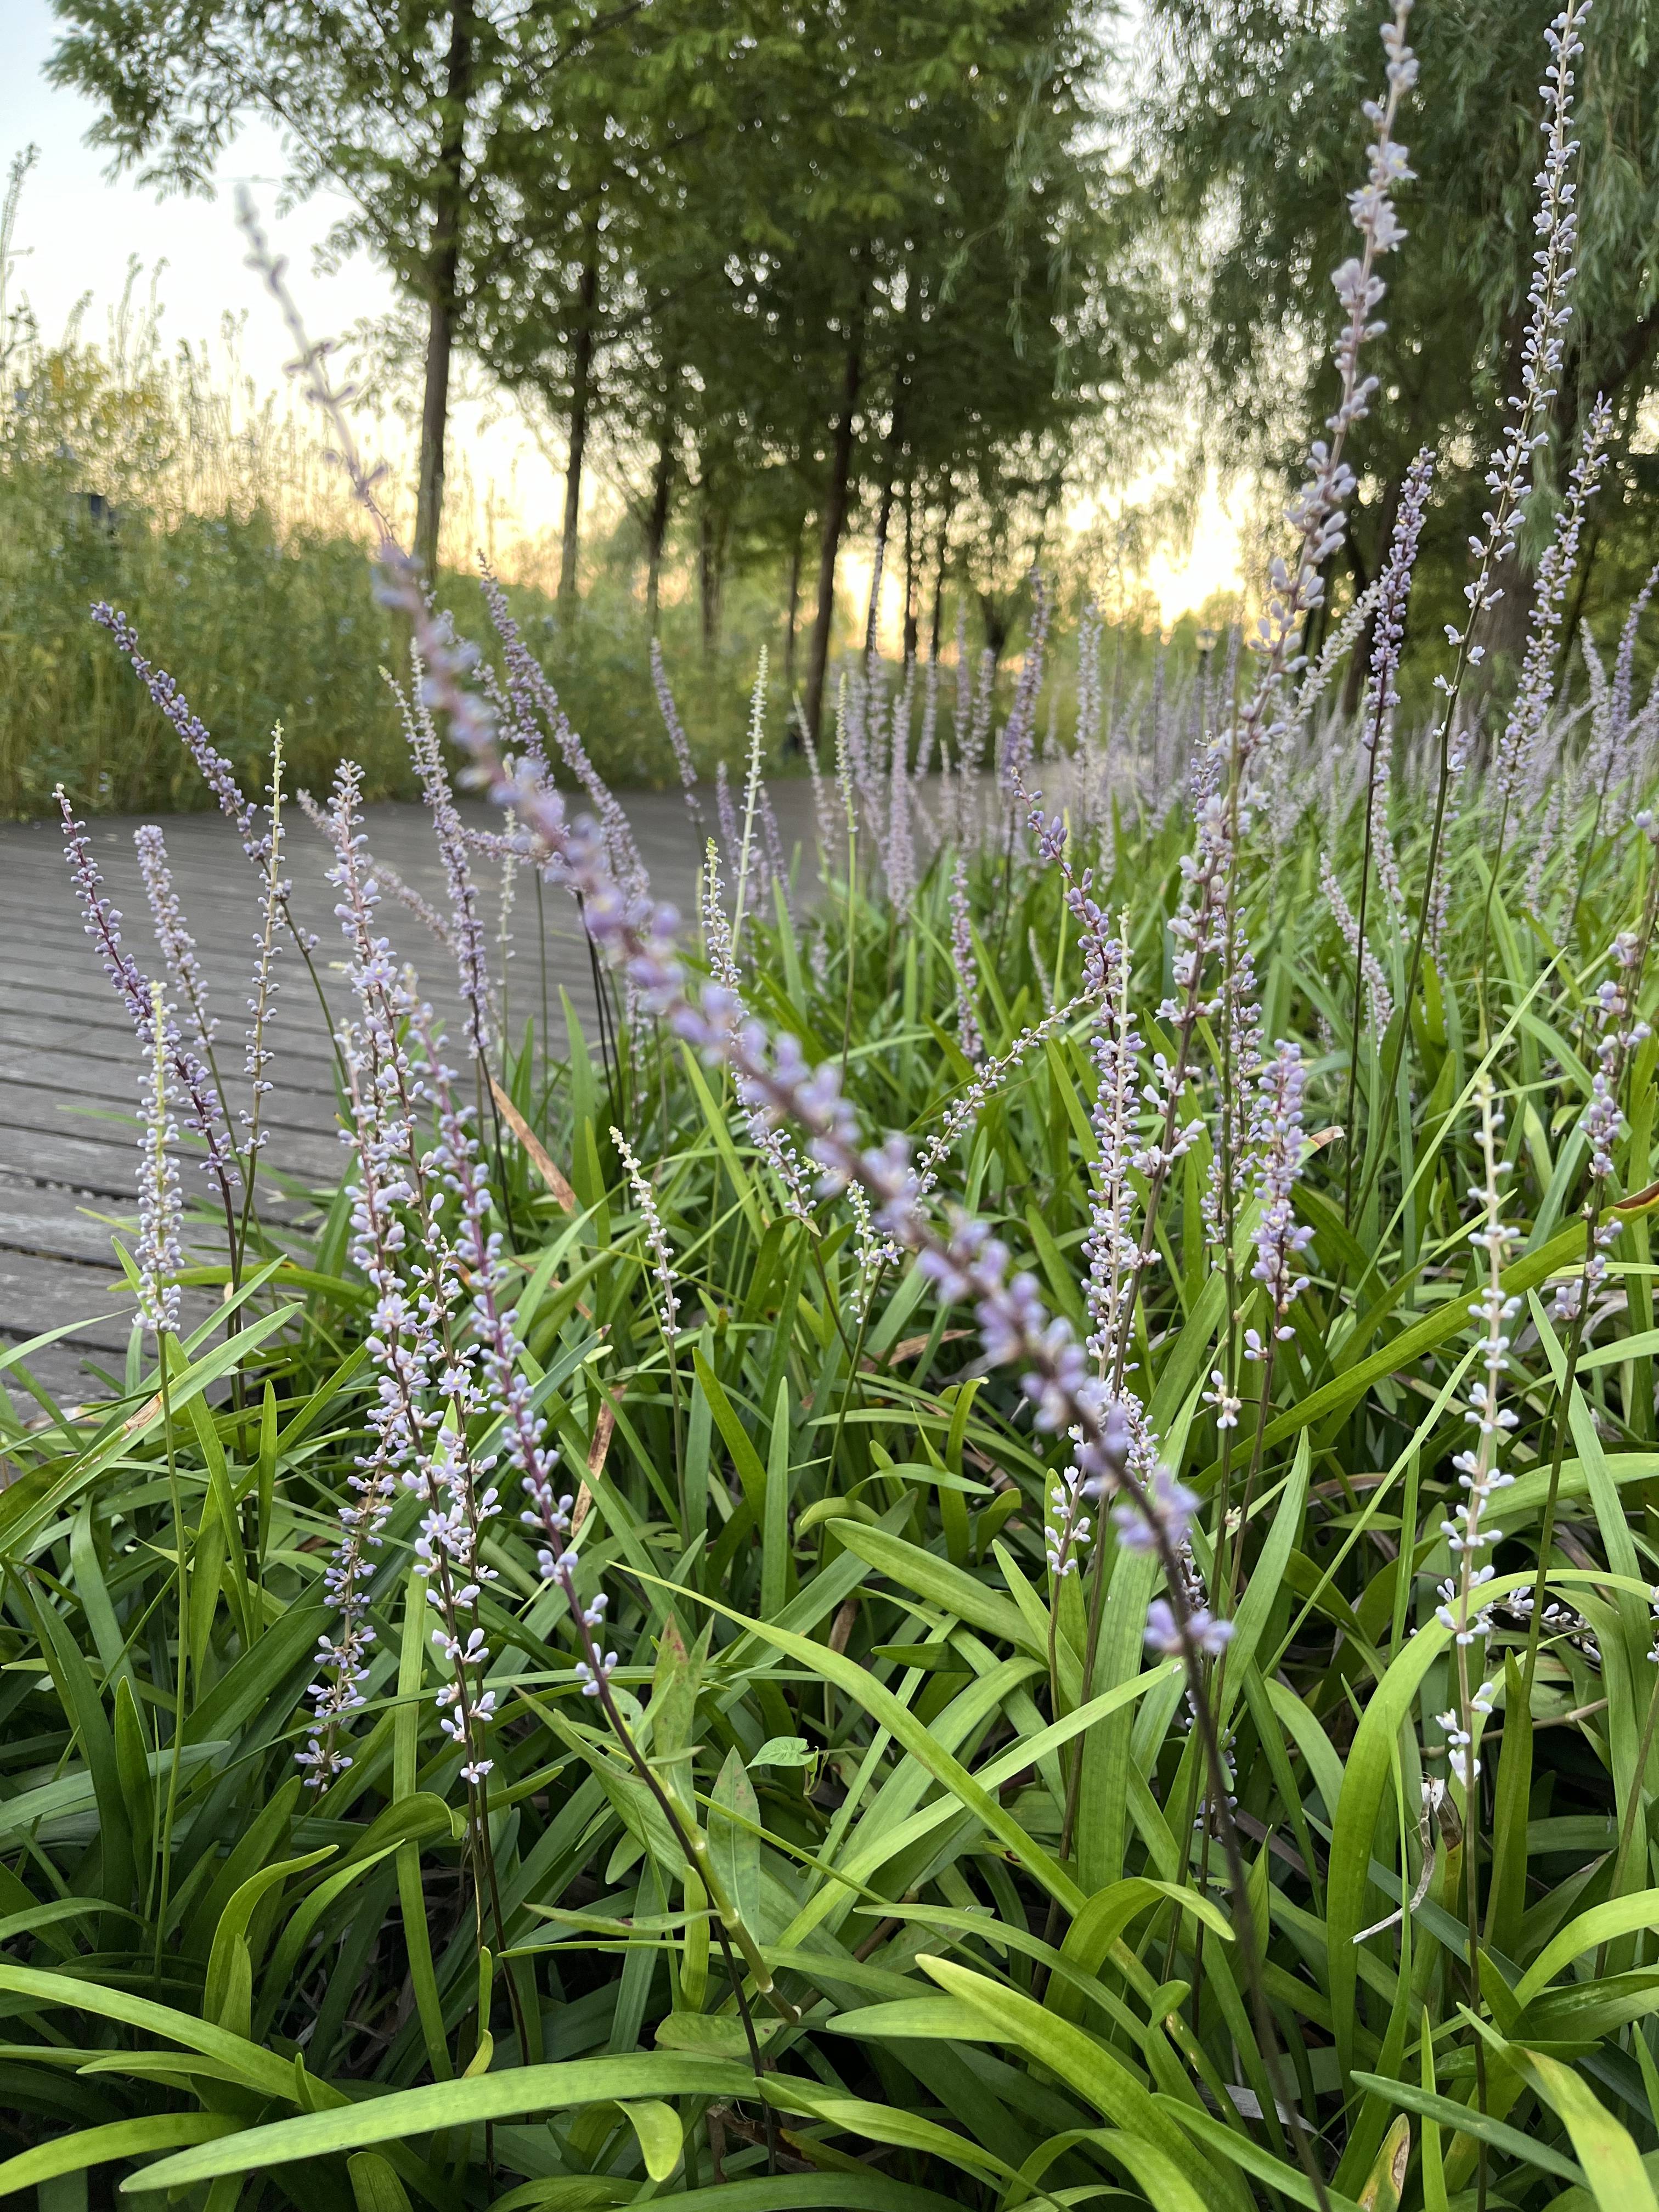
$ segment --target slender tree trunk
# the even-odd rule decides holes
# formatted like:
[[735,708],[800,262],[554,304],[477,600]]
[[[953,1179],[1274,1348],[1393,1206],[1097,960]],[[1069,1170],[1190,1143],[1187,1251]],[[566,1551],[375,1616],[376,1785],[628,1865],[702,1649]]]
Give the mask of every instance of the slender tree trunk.
[[982,590],[978,593],[985,645],[992,652],[994,671],[999,669],[1012,624],[1013,602],[1003,603],[993,591]]
[[794,684],[798,621],[805,518],[804,513],[798,521],[793,538],[787,593],[787,614],[784,662],[784,686],[786,696],[793,699]]
[[446,126],[433,192],[434,210],[428,259],[428,323],[425,360],[415,551],[427,578],[435,579],[444,494],[447,433],[464,200],[465,125],[471,88],[476,27],[472,0],[455,0],[446,68]]
[[719,646],[721,624],[725,559],[729,533],[729,515],[714,497],[708,469],[705,465],[699,506],[698,549],[702,648],[705,657],[712,658]]
[[717,624],[712,518],[706,489],[700,497],[698,514],[698,562],[702,647],[705,659],[712,656],[714,648]]
[[901,380],[897,386],[883,447],[881,482],[875,544],[875,565],[867,618],[866,652],[872,655],[876,651],[879,617],[879,596],[884,575],[899,455],[902,449],[904,410],[908,392],[908,385]]
[[[894,483],[891,450],[884,450],[883,471],[875,537],[877,553],[884,575],[894,496]],[[868,646],[873,650],[879,610],[872,599],[870,617]],[[885,446],[890,449],[890,432]]]
[[574,602],[577,595],[580,547],[580,505],[586,441],[592,404],[592,377],[599,286],[598,216],[590,221],[586,251],[580,280],[579,317],[573,343],[567,478],[558,599],[564,605]]
[[816,611],[810,658],[805,707],[809,729],[815,743],[820,736],[823,696],[833,623],[836,567],[848,507],[855,418],[862,378],[866,310],[862,264],[860,261],[859,289],[848,332],[842,400],[833,434],[830,477],[823,509]]
[[904,506],[905,556],[905,608],[903,629],[903,656],[907,662],[915,658],[918,646],[920,615],[915,520],[915,484],[913,477],[907,479]]
[[944,599],[948,565],[948,534],[953,511],[953,499],[949,487],[939,530],[930,646],[931,657],[937,661],[941,650]]
[[659,430],[657,458],[653,474],[652,499],[647,523],[647,568],[646,607],[648,635],[654,639],[659,633],[660,570],[669,517],[674,468],[673,437],[676,416],[675,402],[678,370],[671,367]]
[[[882,456],[880,501],[876,538],[876,568],[868,617],[866,652],[872,655],[876,652],[879,611],[878,600],[890,535],[896,486],[906,443],[914,343],[921,295],[913,277],[907,281],[902,337],[894,371],[893,398]],[[908,563],[910,517],[907,502],[907,570]],[[908,614],[908,578],[905,585],[907,629]]]

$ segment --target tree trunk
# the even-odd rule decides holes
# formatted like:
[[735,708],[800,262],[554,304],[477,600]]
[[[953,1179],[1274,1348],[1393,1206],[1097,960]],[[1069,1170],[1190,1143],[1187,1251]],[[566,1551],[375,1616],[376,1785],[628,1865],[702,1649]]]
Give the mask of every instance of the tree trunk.
[[476,29],[472,0],[455,0],[446,69],[446,125],[433,191],[433,217],[428,258],[428,325],[425,359],[415,546],[416,556],[428,580],[435,579],[444,494],[446,445],[464,196],[465,126],[471,86]]
[[798,521],[793,536],[788,580],[787,611],[784,663],[784,687],[787,698],[793,699],[798,621],[805,518],[804,514]]
[[953,510],[952,489],[947,486],[946,500],[939,530],[930,646],[931,659],[938,660],[941,650],[943,609],[948,562],[948,534]]
[[855,418],[862,377],[866,307],[861,265],[859,289],[848,329],[842,399],[833,435],[830,471],[823,510],[816,611],[811,644],[805,705],[809,730],[816,744],[821,733],[823,704],[833,621],[836,567],[848,506]]
[[913,477],[907,480],[904,506],[905,560],[905,605],[903,626],[903,657],[907,664],[916,657],[919,633],[919,599],[915,521],[915,484]]
[[1005,603],[992,590],[981,590],[978,594],[986,647],[992,653],[994,668],[999,668],[1012,625],[1013,605],[1012,599]]
[[729,530],[729,518],[714,499],[705,466],[699,508],[698,550],[702,648],[705,658],[712,658],[719,645],[721,623],[724,563]]
[[648,635],[654,640],[659,634],[660,568],[669,517],[674,466],[673,437],[678,371],[671,368],[659,429],[657,459],[653,473],[652,499],[647,522],[647,568],[646,607]]
[[591,219],[579,290],[579,318],[573,342],[567,478],[558,599],[562,605],[569,605],[577,597],[580,544],[580,502],[586,434],[592,403],[592,375],[599,284],[598,216]]
[[902,447],[904,409],[908,386],[902,380],[896,387],[886,435],[884,439],[880,494],[875,541],[875,556],[866,625],[866,654],[874,655],[877,647],[881,589],[884,579],[899,453]]

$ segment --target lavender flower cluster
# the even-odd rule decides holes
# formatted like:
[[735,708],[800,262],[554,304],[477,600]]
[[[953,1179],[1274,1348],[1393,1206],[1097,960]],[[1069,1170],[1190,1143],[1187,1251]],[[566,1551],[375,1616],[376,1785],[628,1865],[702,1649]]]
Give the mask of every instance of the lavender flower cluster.
[[[1469,1311],[1485,1328],[1480,1348],[1481,1377],[1471,1386],[1465,1420],[1478,1430],[1478,1444],[1454,1457],[1464,1499],[1441,1528],[1454,1558],[1455,1573],[1440,1585],[1437,1618],[1462,1648],[1491,1633],[1491,1607],[1476,1595],[1495,1575],[1493,1565],[1481,1563],[1480,1553],[1501,1541],[1501,1531],[1486,1522],[1486,1510],[1494,1494],[1514,1482],[1499,1462],[1502,1437],[1517,1425],[1518,1415],[1501,1402],[1501,1386],[1511,1342],[1505,1328],[1520,1310],[1520,1300],[1503,1289],[1503,1267],[1517,1233],[1503,1218],[1503,1179],[1509,1167],[1498,1148],[1504,1113],[1488,1080],[1483,1079],[1480,1092],[1481,1144],[1486,1169],[1483,1182],[1469,1193],[1482,1210],[1480,1222],[1468,1232],[1469,1243],[1485,1255],[1487,1281]],[[1470,1779],[1454,1764],[1460,1780]]]
[[[1270,1309],[1272,1335],[1281,1342],[1295,1334],[1285,1316],[1310,1280],[1296,1270],[1313,1237],[1313,1228],[1296,1221],[1294,1199],[1304,1143],[1304,1106],[1307,1074],[1299,1044],[1281,1040],[1271,1061],[1259,1078],[1256,1115],[1252,1133],[1257,1161],[1256,1191],[1260,1209],[1255,1240],[1257,1255],[1251,1274],[1266,1288]],[[1245,1358],[1260,1362],[1267,1356],[1261,1335],[1252,1328],[1245,1332]]]
[[[1616,1169],[1613,1148],[1626,1128],[1620,1096],[1632,1053],[1651,1036],[1650,1024],[1638,1013],[1638,1002],[1659,917],[1659,880],[1650,879],[1639,927],[1618,933],[1612,950],[1614,973],[1599,983],[1594,1002],[1597,1034],[1590,1096],[1580,1123],[1589,1153],[1591,1188],[1586,1208],[1589,1249],[1578,1275],[1557,1288],[1553,1302],[1553,1316],[1564,1323],[1583,1322],[1607,1275],[1607,1255],[1618,1237],[1619,1221],[1600,1219],[1602,1201]],[[1644,809],[1636,823],[1659,857],[1659,819]]]
[[1534,588],[1534,608],[1519,681],[1495,755],[1495,783],[1506,807],[1514,801],[1556,701],[1558,646],[1568,587],[1577,562],[1580,540],[1589,499],[1605,465],[1613,416],[1608,403],[1599,396],[1591,410],[1552,538],[1540,556]]
[[655,1285],[655,1306],[664,1340],[671,1355],[678,1333],[678,1317],[680,1302],[675,1286],[672,1261],[654,1189],[620,1129],[611,1127],[611,1139],[623,1165],[641,1213],[641,1226],[651,1256]]
[[136,1261],[139,1284],[137,1305],[140,1322],[158,1337],[178,1330],[181,1294],[175,1278],[182,1261],[179,1181],[171,1150],[179,1134],[172,1111],[169,1056],[167,1042],[169,1018],[161,984],[152,985],[149,1053],[142,1097],[138,1185],[140,1212]]
[[215,1178],[228,1211],[239,1179],[238,1165],[228,1131],[222,1103],[208,1065],[185,1042],[171,1012],[163,1008],[159,1018],[153,988],[124,946],[120,929],[121,915],[106,896],[83,824],[75,816],[61,786],[57,792],[66,859],[82,911],[84,928],[96,947],[106,973],[125,1006],[142,1049],[148,1054],[158,1049],[165,1054],[172,1092],[182,1103],[185,1126],[203,1143],[203,1170]]
[[[1520,389],[1505,401],[1512,418],[1489,465],[1486,478],[1490,504],[1469,545],[1476,564],[1474,575],[1463,590],[1468,612],[1462,626],[1446,624],[1447,641],[1473,665],[1483,659],[1484,647],[1474,641],[1474,623],[1502,597],[1494,574],[1515,548],[1524,508],[1523,491],[1534,453],[1548,439],[1547,418],[1565,356],[1566,328],[1571,320],[1577,224],[1573,166],[1578,149],[1572,130],[1573,62],[1582,49],[1581,28],[1591,0],[1568,0],[1546,33],[1551,56],[1544,83],[1546,156],[1536,181],[1540,198],[1534,224],[1538,240],[1528,295],[1528,319],[1522,346]],[[1450,697],[1456,679],[1441,675],[1435,681]]]

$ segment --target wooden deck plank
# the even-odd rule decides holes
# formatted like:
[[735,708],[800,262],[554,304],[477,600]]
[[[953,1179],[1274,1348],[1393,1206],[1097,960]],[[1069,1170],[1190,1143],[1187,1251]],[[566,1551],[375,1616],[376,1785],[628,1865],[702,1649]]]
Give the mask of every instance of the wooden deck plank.
[[[83,927],[55,821],[0,825],[0,1346],[21,1341],[67,1321],[84,1325],[33,1363],[42,1384],[70,1401],[86,1387],[85,1358],[120,1373],[131,1311],[110,1249],[111,1222],[133,1219],[138,1058],[127,1016]],[[161,817],[170,865],[218,1024],[215,1051],[234,1112],[238,1109],[260,885],[229,825],[215,812]],[[309,977],[290,944],[284,946],[270,1022],[277,1090],[268,1103],[270,1182],[327,1188],[341,1173],[332,1047]],[[550,991],[564,986],[584,1013],[592,989],[586,944],[568,895],[549,888],[538,917],[534,890],[520,881],[515,899],[507,1012],[515,1030],[540,994],[540,948],[544,930]],[[325,842],[296,812],[286,854],[295,920],[318,939],[313,958],[332,1022],[349,1012],[344,955]],[[634,794],[625,802],[657,896],[690,912],[702,848],[678,793]],[[128,820],[94,819],[88,837],[129,951],[146,975],[161,966]],[[368,850],[443,913],[448,905],[445,873],[422,807],[379,804],[364,811]],[[388,891],[378,917],[398,957],[410,961],[452,1039],[459,1030],[459,1005],[452,957],[416,915]],[[811,787],[793,782],[773,787],[786,850],[811,847]],[[495,863],[474,854],[493,970],[498,963],[499,909]],[[491,810],[467,801],[462,817],[481,829],[500,827]],[[195,1199],[203,1179],[187,1165],[185,1189]],[[272,1196],[275,1213],[291,1216],[291,1206]]]

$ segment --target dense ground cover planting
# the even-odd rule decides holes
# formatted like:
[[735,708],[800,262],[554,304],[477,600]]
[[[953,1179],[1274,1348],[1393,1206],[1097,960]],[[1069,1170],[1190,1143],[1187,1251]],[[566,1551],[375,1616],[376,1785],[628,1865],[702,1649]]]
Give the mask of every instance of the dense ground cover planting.
[[[1655,703],[1634,694],[1639,600],[1607,653],[1557,669],[1556,641],[1605,434],[1595,411],[1540,568],[1528,654],[1512,703],[1481,696],[1477,620],[1517,523],[1571,302],[1571,10],[1553,50],[1528,389],[1493,473],[1462,631],[1413,645],[1446,680],[1436,719],[1408,729],[1395,699],[1431,456],[1414,469],[1377,589],[1309,667],[1297,648],[1346,497],[1412,61],[1397,20],[1343,300],[1340,406],[1313,457],[1259,635],[1129,727],[1104,714],[1097,622],[1085,617],[1065,758],[1037,744],[1045,592],[1007,720],[931,669],[847,671],[810,900],[773,850],[758,773],[725,805],[687,769],[688,836],[708,840],[699,915],[683,922],[653,905],[625,823],[503,615],[482,659],[460,645],[388,543],[380,589],[416,641],[406,734],[448,874],[430,965],[454,969],[463,1013],[448,1040],[383,944],[351,766],[325,806],[342,946],[285,942],[278,831],[155,672],[144,674],[249,854],[249,916],[287,963],[345,955],[355,1006],[338,1032],[343,1179],[300,1222],[261,1206],[251,1114],[281,1073],[257,1038],[241,1084],[213,1053],[162,882],[155,977],[118,940],[66,797],[69,860],[139,1042],[142,1222],[126,1262],[143,1316],[107,1403],[54,1407],[8,1358],[0,1976],[15,2148],[0,2183],[64,2205],[113,2191],[200,2205],[892,2207],[1645,2207],[1659,2172],[1654,1319]],[[594,1012],[503,1032],[485,884],[506,864],[580,900],[594,948]],[[454,815],[447,759],[478,770],[507,811],[482,854]],[[1358,721],[1330,708],[1368,613],[1374,630]],[[183,1268],[183,1171],[221,1261]],[[225,1292],[211,1321],[184,1331],[179,1275]]]
[[[326,473],[323,444],[274,408],[246,406],[225,365],[183,349],[171,361],[152,343],[94,345],[76,331],[55,345],[0,326],[9,371],[0,412],[0,818],[49,816],[60,780],[89,813],[183,810],[208,799],[160,714],[125,681],[118,656],[85,621],[88,604],[106,599],[131,614],[153,656],[178,677],[245,785],[268,781],[273,725],[283,723],[290,777],[322,788],[342,756],[363,766],[366,798],[411,797],[417,788],[380,668],[398,657],[398,633],[372,591],[361,517]],[[496,550],[516,614],[604,774],[620,785],[672,785],[676,769],[653,693],[637,528],[627,515],[589,547],[582,596],[560,605],[538,546],[509,538],[486,509],[456,519],[454,562],[440,573],[440,599],[469,632],[486,619],[473,553],[480,542]],[[806,617],[787,617],[777,564],[768,560],[723,579],[720,623],[709,631],[682,562],[670,568],[655,623],[690,742],[703,772],[740,747],[744,703],[762,643],[770,653],[769,758],[775,769],[799,771],[788,715],[806,659]],[[1146,703],[1161,653],[1156,623],[1120,589],[1106,660],[1108,691]],[[945,651],[953,651],[958,615],[975,596],[969,575],[955,574],[941,586]],[[1180,623],[1167,655],[1172,670],[1191,663],[1199,623]],[[1016,590],[995,603],[1002,645],[1019,635]],[[844,592],[837,602],[837,635],[864,623]],[[995,688],[1004,708],[1014,680],[1005,657]],[[967,657],[976,666],[981,618],[976,610]]]
[[[325,477],[319,446],[271,410],[243,409],[230,373],[185,350],[171,362],[154,346],[94,346],[76,333],[52,346],[0,329],[9,367],[0,428],[0,817],[48,815],[60,780],[94,812],[198,806],[205,795],[160,714],[132,694],[117,657],[85,621],[88,603],[108,599],[139,623],[150,652],[178,675],[245,783],[268,780],[273,725],[283,723],[291,775],[321,787],[345,752],[363,765],[368,797],[410,797],[416,789],[380,667],[398,657],[396,635],[371,591],[360,518]],[[515,549],[514,602],[610,775],[631,782],[661,781],[673,773],[652,691],[627,531],[597,556],[585,600],[560,617],[522,547]],[[682,670],[683,708],[701,758],[738,716],[757,641],[778,629],[772,593],[733,583],[722,648],[706,656],[697,647],[695,610],[675,602],[665,608],[664,643]],[[464,624],[483,618],[469,546],[459,568],[443,571],[441,593]],[[494,538],[485,516],[474,518],[478,539]]]

